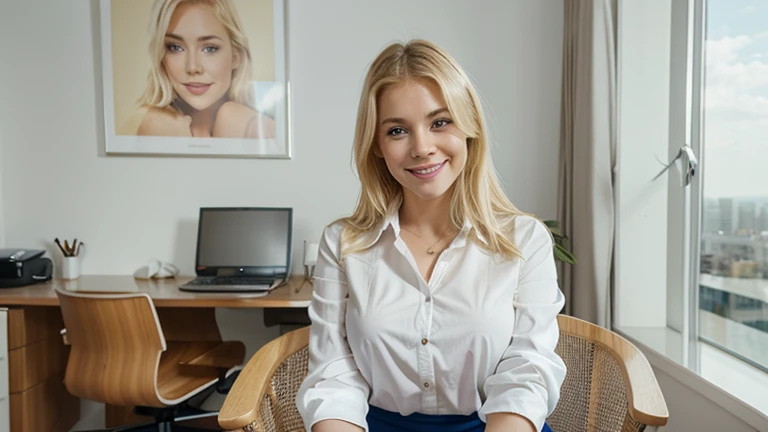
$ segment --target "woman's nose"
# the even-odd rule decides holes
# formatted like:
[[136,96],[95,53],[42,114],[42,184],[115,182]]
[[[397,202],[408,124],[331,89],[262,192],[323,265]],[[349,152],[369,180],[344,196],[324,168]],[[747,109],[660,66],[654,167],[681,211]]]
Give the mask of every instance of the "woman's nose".
[[202,73],[202,67],[197,56],[196,52],[190,52],[187,54],[186,65],[186,70],[187,74],[192,75],[196,75]]
[[436,147],[434,141],[429,133],[421,132],[416,132],[412,134],[411,158],[426,158],[435,153],[436,151]]

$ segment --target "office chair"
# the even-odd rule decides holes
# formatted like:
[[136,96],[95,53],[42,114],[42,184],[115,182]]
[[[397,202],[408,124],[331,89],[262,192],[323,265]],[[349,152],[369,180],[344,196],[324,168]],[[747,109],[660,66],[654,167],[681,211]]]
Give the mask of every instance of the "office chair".
[[[556,351],[563,359],[568,369],[558,405],[547,421],[554,432],[618,432],[643,431],[648,426],[656,427],[665,425],[668,418],[666,403],[650,366],[643,354],[629,342],[609,330],[569,316],[559,315],[560,337]],[[219,425],[227,431],[268,432],[304,432],[304,426],[295,404],[297,391],[307,373],[309,326],[283,335],[263,347],[249,360],[225,401],[218,416]]]
[[57,290],[65,327],[63,340],[71,346],[65,374],[65,386],[71,395],[116,406],[134,406],[136,414],[154,416],[154,422],[114,429],[116,431],[156,431],[160,432],[206,430],[179,426],[176,422],[192,418],[215,416],[216,412],[206,412],[192,407],[188,404],[192,397],[209,395],[215,390],[225,393],[237,374],[245,354],[243,342],[201,341],[166,341],[155,307],[147,293],[109,294],[79,293]]

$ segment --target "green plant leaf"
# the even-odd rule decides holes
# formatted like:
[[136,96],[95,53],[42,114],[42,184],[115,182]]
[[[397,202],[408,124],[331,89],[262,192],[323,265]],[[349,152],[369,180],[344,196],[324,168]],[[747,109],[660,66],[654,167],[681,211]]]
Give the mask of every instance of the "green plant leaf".
[[555,220],[544,220],[543,222],[549,229],[555,228],[555,229],[559,227],[559,222]]
[[573,253],[568,250],[568,237],[563,234],[559,227],[559,222],[555,220],[544,220],[543,222],[548,228],[551,233],[554,240],[554,255],[556,259],[569,264],[576,264],[576,259]]
[[571,264],[575,264],[576,262],[575,256],[563,246],[556,243],[554,252],[555,258],[566,263]]

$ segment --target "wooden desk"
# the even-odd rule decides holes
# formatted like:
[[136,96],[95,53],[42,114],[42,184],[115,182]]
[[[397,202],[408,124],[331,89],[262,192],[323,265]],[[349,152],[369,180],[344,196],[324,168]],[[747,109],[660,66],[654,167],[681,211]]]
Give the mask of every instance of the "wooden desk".
[[188,282],[193,277],[182,277],[163,279],[140,280],[127,275],[83,275],[78,279],[69,281],[57,279],[41,284],[18,288],[0,289],[0,306],[58,306],[59,304],[54,288],[71,291],[111,293],[126,292],[145,292],[150,295],[156,307],[241,308],[303,308],[309,306],[312,294],[311,284],[303,283],[303,276],[293,276],[286,285],[275,289],[266,295],[246,293],[196,293],[181,291],[178,287]]
[[[215,317],[215,308],[305,308],[309,306],[312,294],[312,285],[303,282],[303,277],[292,277],[285,286],[275,289],[266,295],[243,293],[192,293],[179,290],[179,286],[189,281],[192,277],[181,277],[166,279],[139,280],[127,275],[84,275],[73,281],[56,280],[20,288],[0,289],[0,341],[7,343],[7,363],[3,365],[3,347],[0,345],[0,370],[7,368],[8,376],[7,399],[0,393],[0,430],[7,430],[3,423],[9,424],[11,432],[31,432],[35,431],[67,432],[79,419],[79,400],[68,393],[62,383],[69,351],[63,343],[59,332],[64,326],[55,289],[83,292],[117,293],[122,292],[145,292],[150,295],[156,307],[165,338],[170,341],[205,340],[222,340]],[[106,405],[106,427],[146,420],[132,415],[130,408]],[[7,325],[7,340],[2,341],[2,324]],[[10,413],[10,419],[3,419],[3,412]]]

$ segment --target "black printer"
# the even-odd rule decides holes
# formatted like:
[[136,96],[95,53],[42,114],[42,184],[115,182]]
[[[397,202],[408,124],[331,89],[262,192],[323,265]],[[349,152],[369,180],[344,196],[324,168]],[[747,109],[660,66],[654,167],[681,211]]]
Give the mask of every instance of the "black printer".
[[0,249],[0,288],[6,288],[24,286],[47,281],[52,278],[53,270],[53,265],[50,259],[42,256],[45,252],[44,250],[24,249]]

